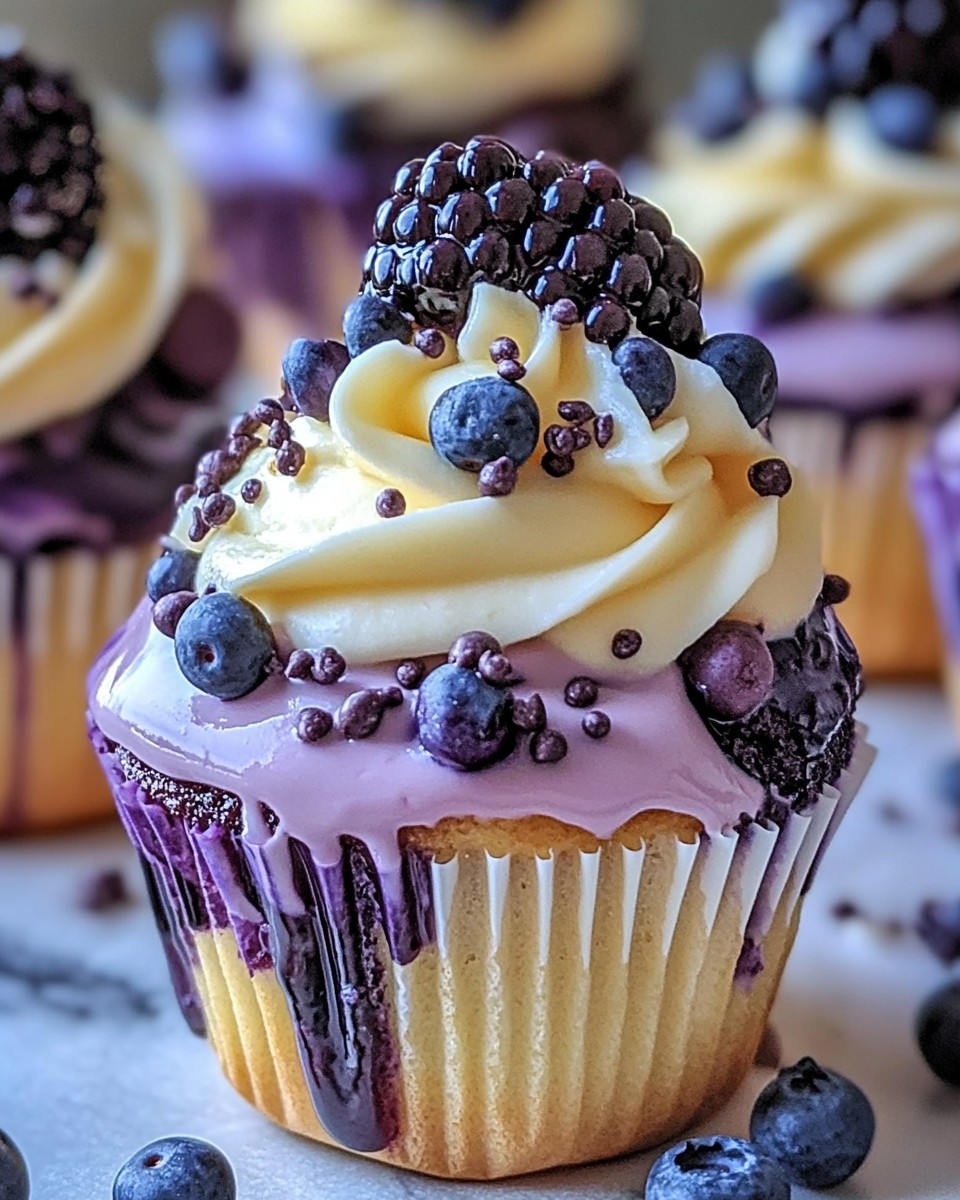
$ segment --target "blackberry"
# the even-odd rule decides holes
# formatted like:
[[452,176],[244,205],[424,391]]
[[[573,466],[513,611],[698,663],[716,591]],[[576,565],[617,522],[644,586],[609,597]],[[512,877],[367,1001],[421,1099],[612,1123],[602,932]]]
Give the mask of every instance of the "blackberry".
[[522,292],[544,310],[562,300],[572,301],[589,339],[614,347],[628,335],[633,321],[644,334],[681,353],[696,356],[703,334],[700,307],[702,269],[694,253],[674,235],[666,215],[645,200],[628,193],[616,172],[598,162],[575,164],[543,151],[528,160],[497,137],[474,137],[463,147],[445,142],[424,159],[409,162],[398,171],[391,194],[377,209],[373,243],[364,260],[362,292],[385,299],[415,325],[438,328],[455,335],[463,324],[473,284],[487,282]]
[[99,177],[101,162],[90,106],[76,91],[70,74],[40,68],[20,51],[0,57],[0,258],[10,256],[32,262],[47,250],[54,250],[75,263],[81,262],[93,243],[104,200]]

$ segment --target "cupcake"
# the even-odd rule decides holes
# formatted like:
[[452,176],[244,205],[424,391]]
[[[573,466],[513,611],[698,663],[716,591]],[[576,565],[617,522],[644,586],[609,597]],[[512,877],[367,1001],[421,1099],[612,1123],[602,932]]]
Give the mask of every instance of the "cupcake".
[[[591,152],[613,162],[635,151],[641,140],[634,83],[636,0],[601,0],[585,7],[580,0],[418,0],[243,0],[228,32],[208,17],[177,17],[161,29],[157,62],[165,85],[161,114],[167,129],[212,198],[219,237],[233,264],[235,293],[252,309],[253,354],[273,371],[289,331],[337,332],[343,308],[355,290],[355,262],[368,242],[375,209],[400,162],[424,156],[442,138],[462,142],[479,126],[533,149],[543,145],[585,159]],[[439,199],[443,174],[432,182],[429,200]]]
[[701,340],[698,263],[658,210],[626,193],[613,170],[526,159],[495,138],[476,138],[456,186],[464,212],[480,193],[530,202],[509,233],[488,233],[483,264],[470,272],[466,247],[451,234],[408,251],[433,272],[410,287],[373,271],[344,318],[345,343],[296,341],[283,359],[283,393],[238,420],[232,445],[203,464],[221,506],[214,523],[192,499],[182,506],[157,573],[171,580],[156,603],[145,598],[96,664],[90,680],[91,734],[142,862],[182,1009],[194,1030],[206,1032],[229,1079],[253,1104],[284,1127],[338,1147],[446,1178],[491,1178],[610,1156],[661,1142],[724,1101],[752,1064],[814,870],[870,759],[853,711],[860,687],[859,658],[832,610],[845,586],[821,572],[818,518],[807,487],[761,432],[777,391],[768,351],[749,335]]
[[919,536],[910,510],[907,479],[910,461],[925,448],[932,427],[958,402],[960,376],[960,5],[945,3],[792,0],[762,40],[752,64],[711,63],[693,98],[662,140],[662,166],[648,182],[652,195],[678,221],[703,260],[708,289],[703,311],[710,330],[749,329],[771,347],[780,374],[780,405],[773,423],[774,440],[782,450],[807,469],[825,501],[825,563],[849,577],[854,589],[844,614],[869,674],[910,674],[933,671],[941,654]]
[[[163,142],[149,124],[110,94],[85,100],[68,74],[47,69],[19,52],[0,57],[0,109],[4,113],[0,189],[0,562],[2,573],[3,752],[0,756],[0,833],[55,825],[111,812],[111,799],[84,733],[85,676],[104,639],[143,589],[143,574],[171,517],[171,490],[189,476],[199,451],[220,439],[217,392],[238,347],[234,317],[195,273],[200,231],[196,203]],[[56,754],[48,748],[55,729]]]

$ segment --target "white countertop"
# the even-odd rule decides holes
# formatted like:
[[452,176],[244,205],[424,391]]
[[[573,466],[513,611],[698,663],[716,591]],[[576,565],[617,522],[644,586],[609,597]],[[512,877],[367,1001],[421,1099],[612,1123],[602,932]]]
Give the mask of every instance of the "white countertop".
[[[194,1134],[215,1141],[228,1153],[238,1174],[240,1200],[340,1200],[360,1194],[369,1200],[538,1193],[555,1198],[586,1194],[619,1197],[641,1192],[650,1155],[499,1184],[455,1184],[425,1179],[300,1140],[275,1128],[246,1105],[221,1078],[209,1049],[187,1032],[176,1007],[132,852],[116,826],[71,835],[0,845],[0,1125],[19,1143],[30,1164],[35,1200],[107,1200],[115,1171],[140,1145],[168,1133]],[[878,1139],[869,1161],[851,1183],[828,1194],[860,1200],[956,1200],[960,1194],[960,1093],[937,1083],[915,1049],[911,1025],[918,1003],[949,974],[909,929],[923,900],[960,897],[960,807],[952,809],[937,793],[936,771],[958,749],[944,707],[932,688],[877,689],[866,697],[861,710],[881,757],[831,849],[811,897],[774,1015],[788,1062],[808,1053],[858,1080],[878,1110]],[[136,898],[127,906],[97,915],[83,911],[76,901],[81,887],[99,868],[121,866]],[[730,1107],[704,1125],[703,1132],[745,1135],[750,1105],[770,1072],[755,1071]],[[831,910],[848,901],[866,916],[840,921]],[[815,1195],[795,1190],[796,1200]]]

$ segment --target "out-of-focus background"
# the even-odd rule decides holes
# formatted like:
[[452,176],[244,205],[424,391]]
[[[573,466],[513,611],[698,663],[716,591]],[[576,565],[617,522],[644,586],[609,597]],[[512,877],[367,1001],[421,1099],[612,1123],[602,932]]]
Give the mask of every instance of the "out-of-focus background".
[[[191,8],[227,9],[229,0],[204,4],[178,0],[126,0],[121,5],[112,0],[1,0],[0,19],[23,27],[35,47],[52,54],[68,48],[71,62],[95,71],[117,87],[148,99],[155,94],[156,82],[150,56],[151,31],[159,15]],[[698,62],[707,51],[721,47],[733,49],[750,47],[758,30],[776,9],[776,0],[712,0],[696,7],[685,0],[644,0],[645,82],[649,98],[658,107],[685,93]]]

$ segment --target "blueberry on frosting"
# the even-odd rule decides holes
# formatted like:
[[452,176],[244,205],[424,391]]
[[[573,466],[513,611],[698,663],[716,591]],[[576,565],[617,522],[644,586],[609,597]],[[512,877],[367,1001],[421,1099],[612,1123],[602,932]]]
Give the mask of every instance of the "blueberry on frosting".
[[314,341],[300,337],[292,342],[284,357],[281,370],[284,395],[288,400],[292,410],[322,421],[328,420],[330,398],[334,385],[347,366],[350,356],[345,346],[333,340]]
[[438,454],[459,469],[478,473],[488,464],[506,456],[517,468],[528,460],[535,450],[539,437],[539,411],[530,393],[523,386],[492,376],[486,376],[456,384],[442,393],[430,413],[429,428],[431,441]]
[[776,365],[770,352],[764,344],[750,334],[724,333],[710,338],[700,347],[698,358],[715,370],[728,390],[733,395],[750,426],[754,428],[771,415],[777,399],[778,381]]
[[381,342],[395,340],[406,344],[411,341],[413,334],[412,324],[403,317],[396,307],[375,296],[366,294],[358,297],[347,309],[344,318],[344,331],[347,350],[351,358],[355,358]]
[[270,627],[262,613],[247,601],[226,592],[214,592],[198,598],[185,612],[177,624],[174,642],[176,658],[182,674],[199,690],[223,700],[237,699],[249,693],[262,682],[275,652],[274,641]]
[[663,414],[673,400],[677,385],[676,370],[671,359],[663,347],[647,338],[634,337],[623,340],[612,355],[625,384],[633,394],[648,419],[653,421]]
[[151,601],[156,602],[163,596],[173,593],[193,589],[200,556],[194,552],[178,549],[172,549],[167,551],[152,563],[147,572],[147,593]]
[[440,763],[461,770],[474,770],[488,767],[507,756],[513,748],[515,734],[511,718],[512,698],[509,691],[486,682],[474,670],[449,663],[437,668],[425,678],[420,688],[416,708],[416,718],[421,746]]

